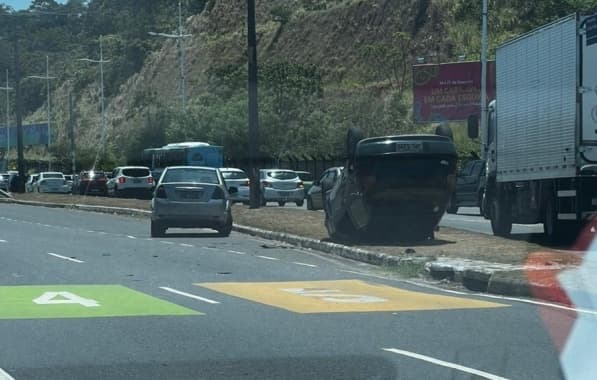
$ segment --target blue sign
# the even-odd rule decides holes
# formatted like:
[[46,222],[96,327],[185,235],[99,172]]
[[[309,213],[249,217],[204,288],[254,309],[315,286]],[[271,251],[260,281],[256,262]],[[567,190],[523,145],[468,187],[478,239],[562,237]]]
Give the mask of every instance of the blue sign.
[[[48,145],[48,127],[47,123],[39,124],[23,125],[23,146]],[[8,128],[10,136],[10,148],[16,148],[17,144],[17,127]],[[6,128],[0,126],[0,149],[5,149],[7,145],[7,139]]]

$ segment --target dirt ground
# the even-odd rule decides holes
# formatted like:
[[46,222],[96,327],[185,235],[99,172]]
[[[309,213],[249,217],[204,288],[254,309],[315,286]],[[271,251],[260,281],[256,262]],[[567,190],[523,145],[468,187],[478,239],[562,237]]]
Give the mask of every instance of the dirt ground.
[[[544,251],[546,263],[570,264],[578,262],[580,258],[577,254],[566,252],[558,252],[554,255],[554,251],[529,242],[505,239],[492,236],[448,228],[442,228],[436,233],[435,240],[415,243],[368,244],[340,243],[392,255],[458,258],[508,264],[524,264],[531,253],[536,260]],[[233,215],[235,223],[258,228],[293,234],[320,240],[329,240],[324,224],[324,214],[299,208],[267,207],[254,210],[242,205],[238,204],[233,207]],[[90,196],[28,193],[15,195],[15,199],[71,204],[82,204],[132,208],[150,210],[150,200]]]

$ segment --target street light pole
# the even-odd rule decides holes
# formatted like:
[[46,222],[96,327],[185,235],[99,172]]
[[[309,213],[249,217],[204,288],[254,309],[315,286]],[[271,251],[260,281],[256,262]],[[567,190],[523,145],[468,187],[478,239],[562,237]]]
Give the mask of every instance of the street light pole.
[[6,68],[6,83],[5,87],[0,87],[0,90],[6,90],[6,124],[5,128],[6,132],[6,154],[7,170],[9,170],[8,163],[9,165],[10,142],[10,106],[9,91],[13,90],[13,88],[9,87],[9,72]]
[[[50,57],[46,56],[46,72],[45,76],[28,76],[24,79],[40,79],[46,81],[47,99],[46,111],[47,115],[48,135],[48,151],[50,151],[51,143],[51,115],[50,80],[56,78],[49,75],[49,58]],[[49,156],[48,169],[51,172],[51,153]]]
[[254,209],[259,208],[260,202],[260,182],[257,164],[259,153],[258,111],[258,83],[257,48],[255,10],[255,0],[248,0],[247,26],[248,60],[248,112],[249,116],[248,135],[249,150],[250,170],[250,208]]
[[176,39],[178,44],[179,50],[179,82],[181,103],[181,107],[183,114],[186,109],[186,91],[185,80],[186,82],[185,73],[185,56],[184,39],[192,36],[192,34],[185,34],[182,19],[182,8],[180,0],[178,3],[178,34],[172,34],[152,32],[148,32],[149,35],[163,37],[167,38]]
[[94,63],[99,63],[100,75],[100,98],[101,120],[101,129],[102,127],[101,136],[101,152],[103,153],[105,149],[106,129],[105,107],[104,98],[104,79],[103,64],[111,61],[104,59],[103,54],[103,36],[100,36],[99,39],[100,55],[100,59],[96,60],[88,58],[81,58],[77,60]]
[[482,11],[482,21],[481,54],[481,124],[481,137],[482,149],[481,153],[483,159],[486,159],[487,151],[487,121],[488,123],[487,115],[488,111],[487,102],[487,60],[488,38],[488,0],[483,0]]

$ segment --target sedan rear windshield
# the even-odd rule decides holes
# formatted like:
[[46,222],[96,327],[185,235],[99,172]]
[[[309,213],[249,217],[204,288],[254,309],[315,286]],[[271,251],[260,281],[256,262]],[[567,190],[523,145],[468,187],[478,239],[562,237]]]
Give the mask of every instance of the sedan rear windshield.
[[[92,174],[92,179],[101,179],[106,178],[105,173],[101,172],[96,172]],[[90,177],[90,173],[85,173],[82,175],[82,179],[89,179]]]
[[150,176],[150,172],[149,169],[139,168],[132,168],[128,169],[123,169],[122,172],[123,175],[129,177],[146,177]]
[[43,174],[43,178],[47,179],[56,178],[62,179],[65,177],[61,174],[55,173],[50,173],[48,174]]
[[297,174],[295,172],[291,171],[271,171],[267,173],[268,177],[281,180],[286,180],[295,179],[297,178]]
[[222,171],[222,176],[226,179],[245,179],[249,178],[247,176],[244,172],[232,171]]
[[162,180],[163,183],[185,183],[183,182],[197,183],[218,184],[220,183],[217,175],[215,171],[211,170],[200,169],[182,168],[177,169],[168,169],[164,175],[164,177]]

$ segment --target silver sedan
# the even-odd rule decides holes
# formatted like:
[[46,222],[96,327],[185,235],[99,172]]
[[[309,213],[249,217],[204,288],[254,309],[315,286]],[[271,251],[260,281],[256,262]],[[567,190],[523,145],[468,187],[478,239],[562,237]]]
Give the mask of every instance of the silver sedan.
[[219,170],[215,168],[190,166],[169,167],[164,170],[156,187],[152,201],[151,232],[151,237],[158,237],[163,236],[168,228],[211,228],[217,230],[221,236],[228,236],[232,229],[232,220],[230,194],[236,193],[237,189],[232,187],[228,190]]

